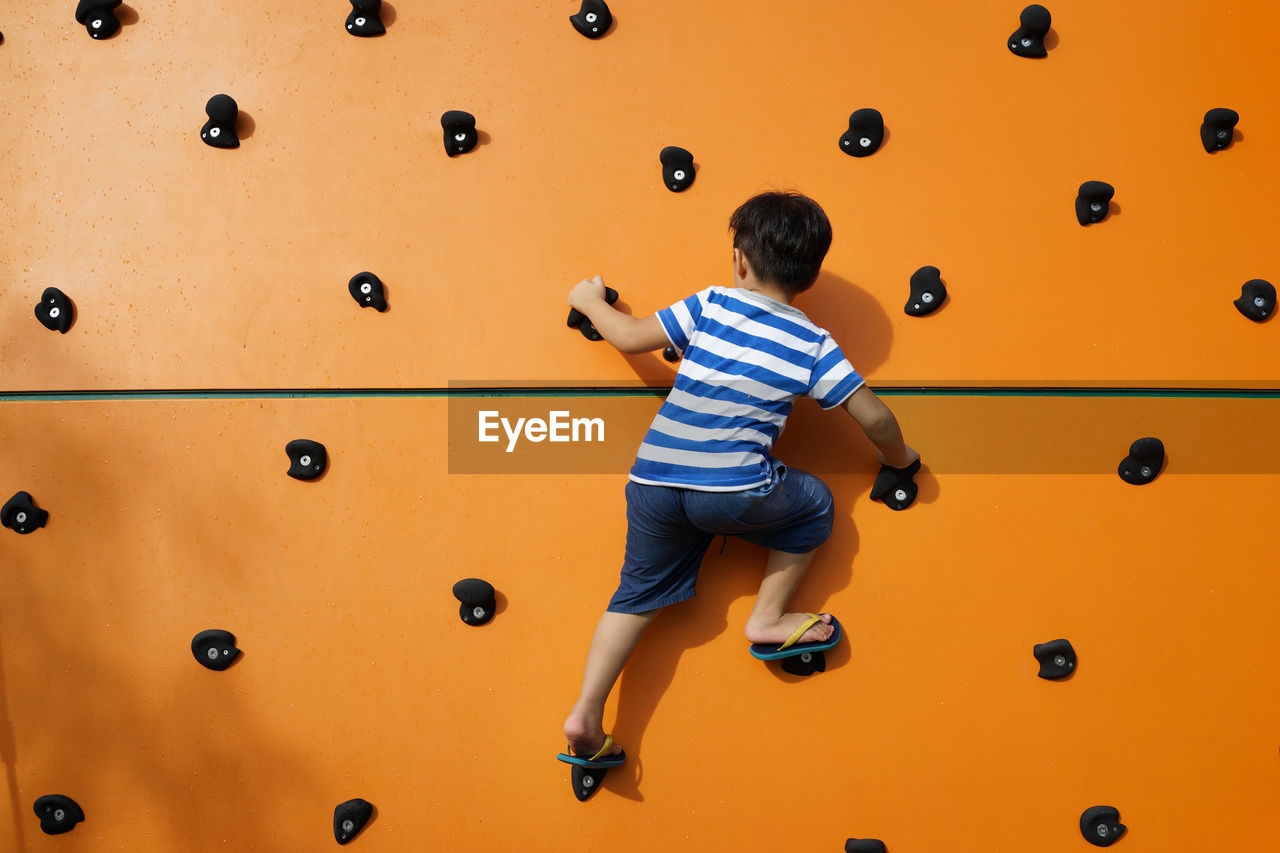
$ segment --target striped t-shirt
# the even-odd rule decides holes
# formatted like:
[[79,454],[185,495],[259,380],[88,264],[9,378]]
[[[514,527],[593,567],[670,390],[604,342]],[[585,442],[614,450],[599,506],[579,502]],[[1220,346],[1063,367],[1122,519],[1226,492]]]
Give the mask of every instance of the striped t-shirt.
[[717,286],[702,291],[658,312],[658,317],[673,346],[684,355],[673,388],[654,419],[639,448],[629,479],[640,483],[688,488],[703,491],[739,491],[767,484],[772,476],[771,448],[782,431],[795,399],[801,395],[812,397],[826,410],[840,405],[864,383],[826,330],[815,326],[800,310],[749,290]]

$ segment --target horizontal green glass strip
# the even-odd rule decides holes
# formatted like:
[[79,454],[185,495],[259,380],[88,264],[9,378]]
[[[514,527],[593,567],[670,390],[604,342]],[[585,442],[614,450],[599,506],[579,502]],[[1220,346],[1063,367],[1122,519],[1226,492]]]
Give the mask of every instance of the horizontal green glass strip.
[[[671,387],[604,387],[600,386],[520,387],[496,386],[489,387],[410,388],[254,389],[55,391],[0,392],[0,402],[45,402],[167,400],[282,399],[445,398],[506,397],[519,398],[542,397],[554,398],[571,397],[665,397]],[[1184,398],[1231,398],[1280,399],[1280,389],[1213,388],[1015,387],[949,387],[922,386],[875,388],[879,396],[1025,397]]]

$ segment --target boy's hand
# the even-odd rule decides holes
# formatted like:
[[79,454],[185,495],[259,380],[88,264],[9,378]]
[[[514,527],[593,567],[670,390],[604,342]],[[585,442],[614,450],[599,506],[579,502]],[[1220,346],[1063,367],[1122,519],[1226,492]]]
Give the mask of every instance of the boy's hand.
[[585,307],[594,307],[597,303],[605,301],[605,287],[602,277],[598,275],[590,279],[585,279],[581,281],[571,289],[567,302],[570,307],[583,313],[587,313]]
[[887,457],[882,451],[878,451],[878,460],[882,465],[886,465],[892,468],[900,469],[909,467],[921,458],[919,453],[909,446],[904,444],[902,456],[891,458]]

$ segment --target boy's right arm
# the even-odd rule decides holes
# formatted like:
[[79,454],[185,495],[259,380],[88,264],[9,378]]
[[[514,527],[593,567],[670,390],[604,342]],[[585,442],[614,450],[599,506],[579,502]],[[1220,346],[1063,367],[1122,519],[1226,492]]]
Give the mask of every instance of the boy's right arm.
[[916,451],[905,444],[899,424],[893,413],[868,386],[863,385],[844,402],[843,407],[851,417],[855,420],[878,449],[880,462],[894,468],[906,468],[921,457]]
[[665,346],[670,342],[656,314],[642,318],[626,314],[611,306],[605,299],[605,286],[600,275],[580,282],[569,292],[568,305],[585,315],[603,338],[623,353],[637,353],[654,351]]

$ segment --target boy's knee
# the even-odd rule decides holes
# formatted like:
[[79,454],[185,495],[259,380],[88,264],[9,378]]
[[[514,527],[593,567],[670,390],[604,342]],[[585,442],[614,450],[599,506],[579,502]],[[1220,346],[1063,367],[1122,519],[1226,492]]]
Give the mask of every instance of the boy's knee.
[[834,519],[834,497],[829,487],[820,480],[816,480],[815,489],[820,517],[829,522]]
[[825,542],[829,537],[832,531],[835,517],[834,506],[834,496],[824,482],[818,481],[820,502],[820,508],[817,516],[818,522],[821,526],[823,533],[821,537],[821,542]]

